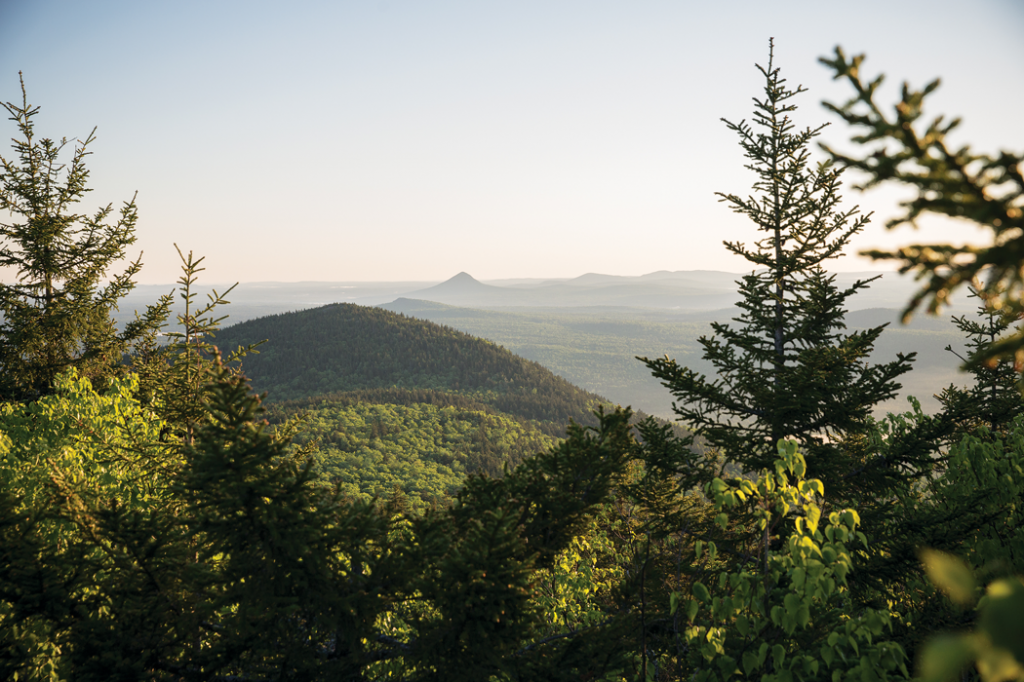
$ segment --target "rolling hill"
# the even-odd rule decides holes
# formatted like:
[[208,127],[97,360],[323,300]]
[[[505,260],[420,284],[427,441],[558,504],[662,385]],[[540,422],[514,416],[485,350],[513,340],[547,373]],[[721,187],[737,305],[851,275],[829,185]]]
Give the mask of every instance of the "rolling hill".
[[299,400],[326,394],[372,389],[425,389],[458,393],[501,412],[520,418],[565,426],[569,419],[588,420],[593,407],[608,400],[584,391],[538,364],[516,355],[491,342],[428,321],[411,318],[390,311],[347,304],[334,304],[318,308],[253,319],[219,331],[214,341],[225,349],[269,339],[260,349],[260,354],[246,357],[243,368],[257,390],[269,392],[268,401]]
[[597,422],[591,411],[608,400],[579,389],[540,366],[487,341],[429,322],[380,309],[344,304],[335,304],[313,309],[253,319],[219,331],[214,341],[225,350],[267,339],[257,355],[249,355],[242,366],[256,390],[267,391],[268,419],[274,426],[302,412],[305,420],[297,435],[298,442],[319,441],[319,467],[342,490],[351,496],[387,495],[399,489],[417,505],[440,501],[455,493],[470,472],[498,475],[536,452],[550,448],[563,435],[570,419],[586,425]]

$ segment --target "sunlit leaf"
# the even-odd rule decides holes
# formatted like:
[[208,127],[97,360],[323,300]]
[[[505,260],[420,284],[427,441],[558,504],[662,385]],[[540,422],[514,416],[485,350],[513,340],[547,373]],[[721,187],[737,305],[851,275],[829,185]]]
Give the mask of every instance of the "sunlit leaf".
[[978,670],[984,682],[1008,682],[1024,678],[1024,669],[1011,653],[1005,649],[989,645],[979,647],[977,664]]
[[816,534],[821,514],[820,509],[815,505],[807,505],[805,512],[807,524],[811,534]]
[[934,550],[924,549],[919,553],[929,579],[955,602],[962,605],[969,605],[974,601],[975,589],[975,583],[972,572],[963,561],[951,555]]

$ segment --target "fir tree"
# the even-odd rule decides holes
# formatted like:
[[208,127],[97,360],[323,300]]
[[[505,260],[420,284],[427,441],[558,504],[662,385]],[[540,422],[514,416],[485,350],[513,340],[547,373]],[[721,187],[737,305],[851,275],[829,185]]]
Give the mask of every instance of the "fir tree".
[[[991,309],[983,299],[973,320],[965,315],[951,318],[953,322],[966,336],[966,357],[960,355],[947,345],[946,350],[956,354],[973,378],[973,385],[967,388],[950,385],[937,397],[943,406],[941,417],[950,422],[957,442],[965,433],[976,434],[978,427],[984,426],[993,434],[1004,435],[1008,426],[1024,407],[1019,388],[1019,370],[1009,358],[990,357],[987,361],[979,362],[979,358],[989,356],[988,350],[1001,339],[1012,333],[1013,322],[1005,316]],[[979,291],[972,286],[970,296],[981,299]]]
[[763,236],[751,246],[726,241],[727,250],[748,260],[756,269],[739,282],[741,298],[736,324],[714,323],[712,336],[700,338],[704,358],[717,369],[718,378],[710,378],[667,358],[644,361],[676,398],[675,411],[698,439],[750,472],[771,466],[779,439],[795,438],[807,454],[809,473],[846,502],[890,486],[901,464],[872,459],[862,436],[868,428],[874,406],[894,396],[900,387],[895,378],[909,370],[912,354],[878,366],[866,361],[884,327],[844,334],[845,302],[873,280],[860,281],[842,290],[824,268],[870,220],[856,208],[840,209],[840,173],[828,164],[812,165],[809,148],[824,126],[798,130],[790,117],[796,107],[791,100],[806,89],[790,89],[775,66],[772,43],[767,68],[757,67],[765,79],[763,99],[755,99],[753,123],[724,121],[738,136],[750,170],[756,174],[753,197],[718,194],[735,212],[748,216]]
[[81,375],[103,384],[133,344],[152,334],[156,314],[153,310],[118,332],[109,313],[134,285],[132,279],[142,266],[138,258],[105,284],[101,284],[111,266],[125,257],[127,247],[134,243],[137,210],[134,198],[124,203],[116,220],[110,204],[91,216],[73,212],[88,190],[85,161],[96,130],[83,141],[76,141],[69,166],[59,160],[69,140],[36,139],[33,119],[40,109],[29,105],[22,81],[22,103],[0,103],[16,124],[22,138],[14,140],[14,158],[0,157],[0,211],[10,216],[11,223],[0,222],[0,266],[17,273],[13,282],[0,284],[0,399],[29,400],[51,392],[55,376],[70,367],[76,367]]

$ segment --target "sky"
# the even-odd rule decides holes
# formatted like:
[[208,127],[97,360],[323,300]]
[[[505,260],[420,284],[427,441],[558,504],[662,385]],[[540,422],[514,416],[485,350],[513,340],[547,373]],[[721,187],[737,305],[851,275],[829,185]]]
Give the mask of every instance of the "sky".
[[[1024,150],[1024,3],[1019,0],[916,0],[825,3],[819,1],[733,2],[566,0],[257,2],[0,0],[0,100],[21,102],[17,71],[23,71],[30,103],[38,105],[37,136],[83,138],[96,126],[84,212],[137,195],[140,218],[131,256],[144,252],[139,283],[172,283],[180,272],[175,246],[205,257],[205,281],[440,281],[465,270],[479,279],[576,277],[587,272],[635,276],[659,270],[750,270],[722,247],[722,240],[750,242],[758,236],[750,222],[716,200],[715,191],[746,195],[752,182],[736,138],[720,119],[748,119],[763,82],[754,65],[767,62],[769,36],[775,39],[775,62],[790,85],[806,86],[793,118],[800,127],[832,122],[819,139],[841,148],[852,132],[822,108],[821,100],[844,101],[852,92],[816,61],[840,45],[849,53],[867,53],[865,72],[888,74],[881,101],[895,102],[901,80],[917,86],[941,76],[943,85],[929,100],[928,112],[965,119],[955,139],[981,151]],[[880,267],[854,254],[861,249],[924,241],[985,242],[985,233],[952,221],[925,220],[920,231],[882,228],[903,193],[889,189],[859,194],[847,187],[845,204],[874,212],[874,219],[833,269],[853,271]],[[13,123],[3,121],[3,141],[16,135]]]

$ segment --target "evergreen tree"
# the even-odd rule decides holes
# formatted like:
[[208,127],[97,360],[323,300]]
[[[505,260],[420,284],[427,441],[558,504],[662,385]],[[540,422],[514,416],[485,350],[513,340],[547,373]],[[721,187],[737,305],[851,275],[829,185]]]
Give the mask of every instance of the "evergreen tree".
[[765,79],[764,98],[756,99],[753,124],[724,122],[738,135],[750,168],[756,175],[753,197],[719,193],[721,200],[752,220],[763,237],[750,246],[726,241],[727,249],[751,262],[756,270],[741,280],[738,324],[713,323],[714,336],[701,338],[704,359],[716,367],[718,378],[708,378],[667,358],[644,361],[676,398],[674,410],[695,435],[730,460],[753,472],[771,466],[777,442],[784,437],[796,439],[807,454],[808,475],[818,478],[846,503],[894,485],[900,463],[885,462],[872,458],[864,439],[875,405],[894,396],[900,387],[895,378],[909,370],[912,354],[878,366],[866,360],[883,328],[844,334],[845,301],[873,280],[859,281],[847,289],[839,289],[822,264],[840,255],[851,238],[869,222],[856,208],[840,210],[840,173],[828,164],[811,165],[809,146],[824,126],[798,130],[789,115],[797,108],[791,100],[805,88],[789,89],[775,66],[772,44],[767,68],[757,66]]
[[69,167],[59,159],[69,140],[36,139],[33,119],[40,109],[29,105],[22,81],[22,103],[1,102],[22,135],[14,141],[15,157],[0,157],[0,209],[12,222],[0,222],[0,266],[15,271],[14,282],[0,284],[0,399],[28,400],[51,392],[55,377],[70,366],[102,385],[132,345],[150,335],[155,323],[153,310],[118,333],[109,313],[134,285],[132,279],[142,266],[138,258],[105,284],[101,283],[112,265],[125,257],[126,248],[134,243],[137,210],[134,198],[124,204],[115,220],[109,204],[91,216],[74,212],[74,206],[88,193],[85,160],[96,130],[84,141],[76,141]]
[[[972,386],[965,388],[950,385],[938,397],[943,406],[942,417],[952,423],[956,442],[966,433],[976,433],[978,426],[984,426],[993,434],[1002,434],[1024,407],[1018,385],[1019,373],[1011,359],[994,357],[982,363],[976,360],[987,355],[990,348],[1009,333],[1013,325],[1005,316],[995,312],[983,300],[974,319],[964,315],[952,318],[954,323],[966,336],[967,357],[956,354],[949,345],[946,350],[955,353],[974,380]],[[972,287],[970,296],[981,299],[978,290]]]

